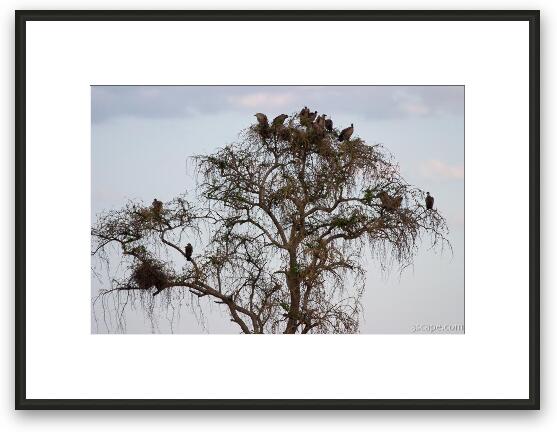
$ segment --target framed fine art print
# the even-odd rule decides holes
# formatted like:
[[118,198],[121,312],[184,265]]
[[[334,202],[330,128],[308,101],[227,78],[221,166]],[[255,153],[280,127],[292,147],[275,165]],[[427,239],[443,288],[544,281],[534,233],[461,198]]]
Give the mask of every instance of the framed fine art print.
[[16,409],[539,409],[539,11],[16,11]]

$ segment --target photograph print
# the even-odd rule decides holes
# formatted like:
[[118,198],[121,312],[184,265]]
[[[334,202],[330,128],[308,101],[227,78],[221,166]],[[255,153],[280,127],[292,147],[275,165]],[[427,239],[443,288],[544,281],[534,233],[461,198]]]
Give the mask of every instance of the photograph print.
[[91,333],[96,334],[443,334],[464,335],[464,86],[91,86]]

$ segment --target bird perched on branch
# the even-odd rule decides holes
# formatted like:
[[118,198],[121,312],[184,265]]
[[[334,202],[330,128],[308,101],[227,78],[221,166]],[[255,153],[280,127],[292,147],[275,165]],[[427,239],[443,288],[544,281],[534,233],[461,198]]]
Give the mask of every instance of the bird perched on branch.
[[193,247],[190,243],[188,243],[185,248],[185,256],[188,261],[192,261]]
[[321,134],[325,131],[324,122],[323,116],[319,116],[316,120],[316,121],[312,123],[312,126],[315,132],[319,134]]
[[262,113],[256,113],[255,116],[256,117],[259,124],[259,125],[264,126],[268,126],[268,119],[266,115]]
[[388,208],[390,203],[390,198],[389,194],[384,191],[381,191],[381,192],[377,194],[377,196],[380,200],[382,205],[382,208]]
[[317,111],[311,112],[310,111],[307,107],[304,107],[300,112],[299,116],[300,122],[303,126],[310,127],[316,119],[317,117]]
[[332,132],[333,128],[333,121],[330,119],[325,119],[325,129],[326,127],[327,131]]
[[354,131],[354,128],[352,123],[351,126],[342,130],[339,136],[339,141],[348,141],[352,135]]
[[391,207],[392,205],[393,209],[397,209],[401,207],[402,202],[403,198],[402,196],[397,196],[391,199]]
[[302,117],[300,118],[309,116],[310,112],[309,108],[307,106],[303,106],[305,107],[300,111],[299,116]]
[[272,127],[276,127],[275,128],[283,125],[287,117],[288,119],[288,115],[284,114],[282,114],[278,116],[274,118],[274,119],[272,122]]
[[380,199],[382,208],[389,211],[393,211],[401,207],[403,197],[401,196],[391,197],[387,192],[383,191],[376,195]]
[[427,195],[425,199],[426,207],[427,210],[432,210],[433,208],[434,201],[434,197],[429,194],[431,193],[427,192]]
[[160,215],[162,211],[163,205],[163,203],[155,198],[154,199],[152,203],[152,208],[153,212],[157,215]]

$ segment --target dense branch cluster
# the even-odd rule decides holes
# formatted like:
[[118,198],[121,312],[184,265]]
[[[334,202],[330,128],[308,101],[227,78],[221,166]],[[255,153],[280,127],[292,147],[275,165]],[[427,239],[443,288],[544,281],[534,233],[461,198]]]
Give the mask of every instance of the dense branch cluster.
[[[226,308],[232,321],[245,333],[353,333],[358,331],[361,297],[365,275],[361,256],[366,252],[383,263],[393,259],[403,265],[410,263],[423,235],[428,234],[433,245],[446,244],[447,229],[443,217],[434,209],[426,209],[424,192],[406,183],[391,156],[379,145],[369,145],[360,138],[351,136],[354,129],[341,131],[332,128],[332,121],[305,108],[299,115],[279,116],[270,125],[263,114],[258,114],[257,122],[241,134],[237,143],[226,146],[213,154],[194,157],[199,176],[195,208],[182,196],[166,204],[146,206],[130,203],[124,209],[101,216],[93,229],[94,253],[102,252],[110,244],[118,244],[123,254],[129,258],[129,271],[124,281],[117,281],[100,295],[134,291],[156,295],[163,292],[171,302],[172,292],[187,292],[193,298],[214,301]],[[172,250],[182,262],[182,268],[172,260],[161,261],[161,249]],[[199,240],[191,260],[186,260],[184,245],[195,237]]]

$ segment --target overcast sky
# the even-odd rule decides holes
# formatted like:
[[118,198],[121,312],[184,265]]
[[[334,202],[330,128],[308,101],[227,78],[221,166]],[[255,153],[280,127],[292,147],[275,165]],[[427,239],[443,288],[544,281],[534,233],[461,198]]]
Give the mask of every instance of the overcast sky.
[[[414,325],[462,325],[464,318],[464,86],[191,86],[92,86],[92,221],[100,211],[119,208],[129,199],[140,199],[149,204],[155,196],[165,202],[186,191],[195,192],[195,180],[189,156],[212,152],[236,139],[239,132],[254,122],[254,112],[265,112],[270,119],[279,114],[297,112],[305,105],[332,118],[336,127],[342,128],[354,123],[355,134],[370,143],[381,143],[394,155],[407,181],[431,193],[435,197],[437,209],[447,218],[454,252],[440,253],[421,246],[413,266],[400,274],[396,269],[388,274],[383,274],[376,263],[368,262],[361,333],[410,333]],[[178,333],[238,333],[238,329],[219,308],[212,307],[207,313],[207,328],[203,329],[185,311],[173,330]],[[151,324],[138,310],[127,315],[127,332],[132,333],[149,333],[153,331]],[[170,327],[162,319],[155,331],[168,332]],[[107,329],[92,322],[92,332],[104,333]],[[92,293],[96,293],[102,284],[92,277]]]

